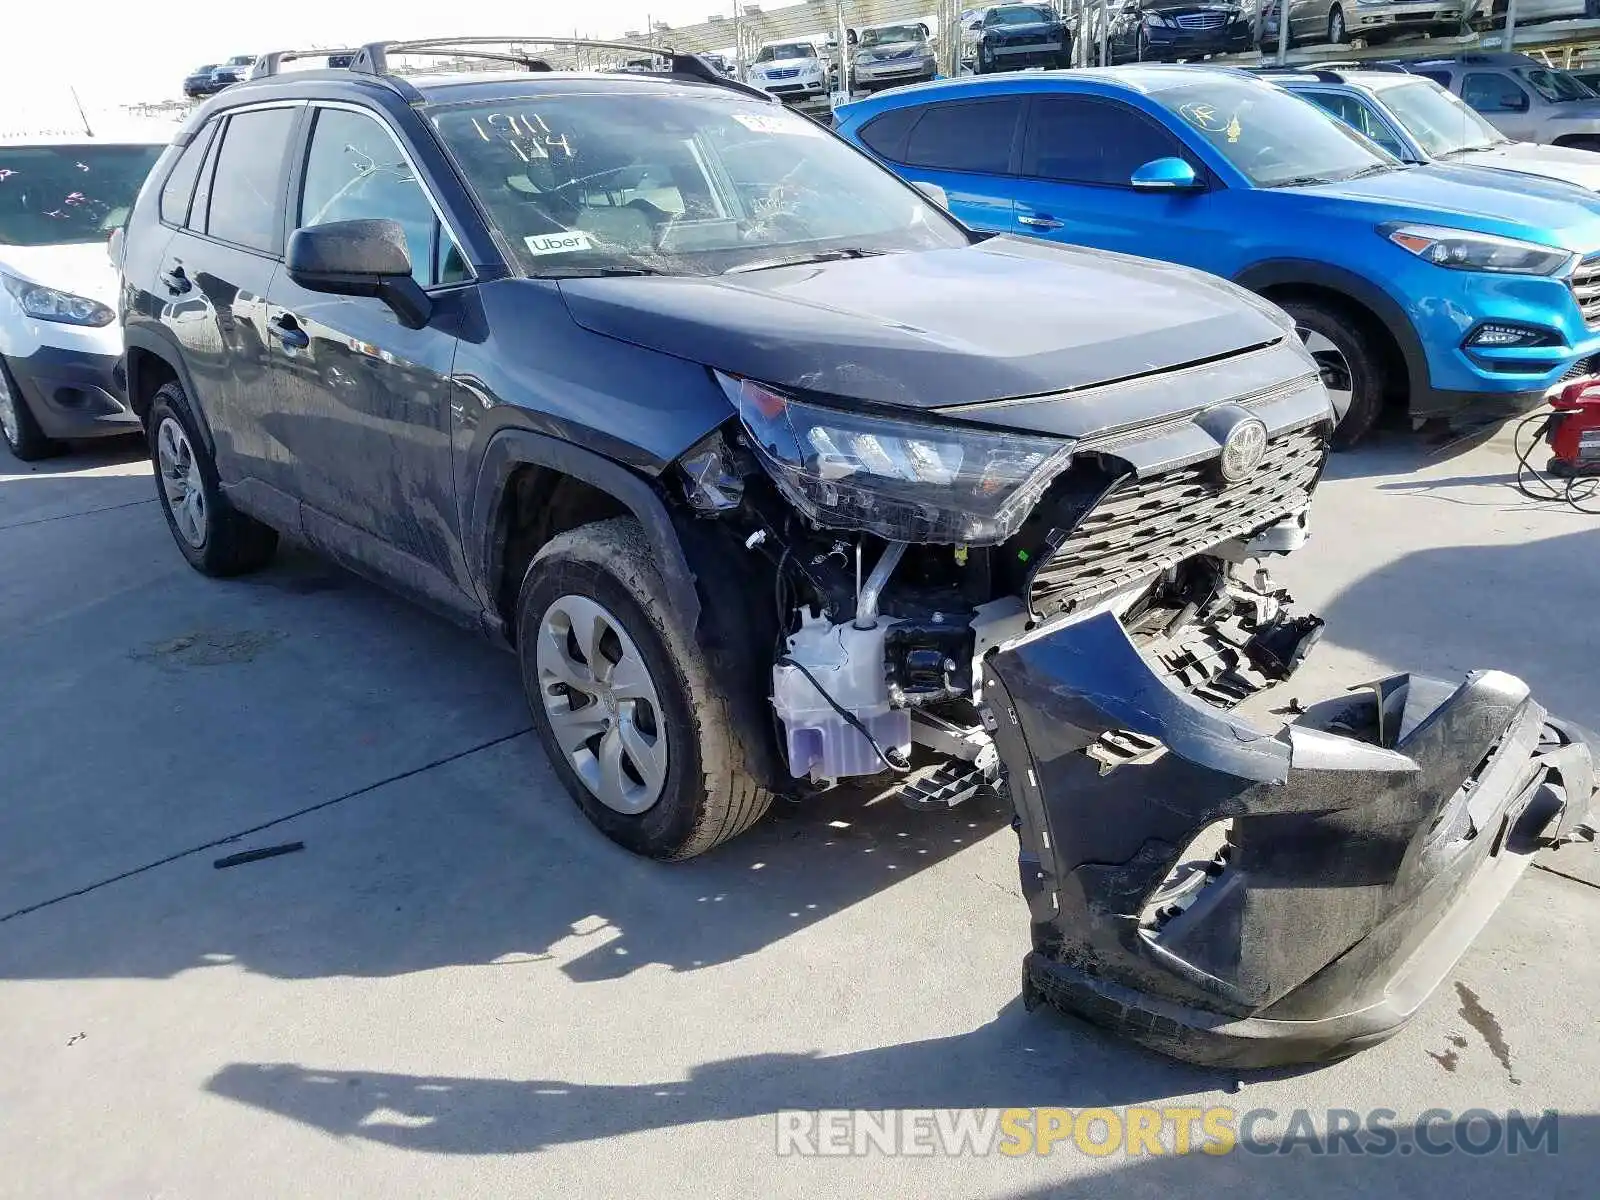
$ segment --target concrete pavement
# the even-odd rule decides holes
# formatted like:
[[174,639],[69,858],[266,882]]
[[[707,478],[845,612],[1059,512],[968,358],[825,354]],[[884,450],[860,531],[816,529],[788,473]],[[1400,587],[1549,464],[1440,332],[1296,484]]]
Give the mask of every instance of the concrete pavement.
[[[1224,1188],[1234,1195],[1588,1195],[1600,1148],[1600,1050],[1594,1042],[1600,854],[1570,849],[1528,875],[1454,976],[1410,1027],[1384,1046],[1322,1071],[1242,1077],[1176,1065],[1016,1002],[1026,927],[1007,816],[991,803],[932,817],[839,797],[780,812],[719,853],[673,868],[632,859],[593,832],[558,788],[532,737],[510,657],[298,551],[253,579],[220,583],[190,573],[171,545],[137,449],[107,448],[31,470],[0,458],[0,1123],[0,1196],[789,1195],[1142,1196]],[[1586,654],[1600,582],[1600,520],[1530,504],[1503,486],[1512,460],[1500,441],[1437,460],[1399,440],[1336,460],[1316,515],[1314,543],[1282,572],[1333,628],[1294,692],[1304,698],[1402,666],[1450,674],[1493,664],[1522,674],[1555,711],[1600,728],[1600,688]],[[795,1159],[775,1155],[775,1112],[797,1108],[1085,1107],[1147,1103],[1394,1110],[1403,1124],[1428,1109],[1561,1110],[1559,1154],[1520,1156],[1090,1158],[1062,1145],[1050,1157]],[[238,849],[300,840],[305,851],[223,871],[212,860]]]

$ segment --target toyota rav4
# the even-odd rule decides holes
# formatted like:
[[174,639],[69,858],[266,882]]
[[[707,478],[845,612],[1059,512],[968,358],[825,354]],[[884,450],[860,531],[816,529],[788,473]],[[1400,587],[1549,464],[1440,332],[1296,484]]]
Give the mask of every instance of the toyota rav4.
[[685,860],[748,829],[777,793],[798,797],[862,776],[893,783],[912,807],[942,809],[994,787],[1014,802],[1033,938],[1025,992],[1183,1057],[1251,1064],[1329,1058],[1383,1037],[1437,985],[1537,847],[1582,833],[1593,786],[1585,737],[1545,714],[1513,676],[1480,671],[1453,685],[1401,675],[1262,731],[1229,711],[1296,670],[1321,622],[1294,612],[1262,561],[1300,547],[1337,413],[1287,315],[1237,286],[1188,269],[1105,252],[972,233],[919,192],[813,122],[688,56],[653,74],[519,73],[397,76],[400,54],[472,54],[477,43],[367,45],[347,69],[269,75],[230,89],[194,114],[140,197],[123,238],[128,387],[149,435],[160,501],[180,552],[202,573],[228,576],[264,566],[284,533],[513,646],[538,734],[568,792],[603,833],[644,856]]

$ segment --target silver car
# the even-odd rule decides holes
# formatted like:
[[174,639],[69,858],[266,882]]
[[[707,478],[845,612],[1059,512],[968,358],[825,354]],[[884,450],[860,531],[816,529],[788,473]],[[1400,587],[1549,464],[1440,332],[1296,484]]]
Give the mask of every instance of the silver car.
[[1511,140],[1456,97],[1431,80],[1402,72],[1316,69],[1267,74],[1274,83],[1318,104],[1404,161],[1418,163],[1439,161],[1545,177],[1600,192],[1600,156],[1590,151]]
[[925,25],[913,22],[869,27],[860,31],[852,61],[853,80],[857,90],[874,91],[903,84],[930,81],[938,74],[938,62]]
[[[1374,42],[1401,32],[1453,33],[1461,30],[1480,0],[1289,0],[1290,44],[1323,43],[1342,44],[1356,37]],[[1261,44],[1269,52],[1277,47],[1279,39],[1278,19],[1282,0],[1267,0],[1262,11]]]
[[1510,139],[1593,151],[1600,150],[1600,96],[1569,74],[1521,53],[1467,54],[1459,57],[1403,64],[1411,71],[1431,79],[1458,96]]

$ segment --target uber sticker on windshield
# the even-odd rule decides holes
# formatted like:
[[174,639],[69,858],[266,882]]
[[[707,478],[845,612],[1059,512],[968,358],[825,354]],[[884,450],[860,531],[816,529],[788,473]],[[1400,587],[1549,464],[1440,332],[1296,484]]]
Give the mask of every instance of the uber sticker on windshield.
[[822,128],[804,117],[758,113],[736,113],[732,116],[739,123],[751,131],[759,133],[798,136],[822,136]]
[[536,256],[581,252],[593,249],[592,241],[588,233],[581,231],[567,231],[557,234],[531,235],[524,238],[524,243],[529,253]]

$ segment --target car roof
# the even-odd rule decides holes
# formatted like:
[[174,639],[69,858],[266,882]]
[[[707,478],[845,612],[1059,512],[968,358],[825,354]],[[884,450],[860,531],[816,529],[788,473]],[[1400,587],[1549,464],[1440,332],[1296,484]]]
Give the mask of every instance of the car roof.
[[424,73],[399,76],[369,75],[341,68],[286,71],[277,75],[245,81],[226,90],[219,99],[223,102],[200,111],[208,113],[243,102],[263,100],[298,88],[325,91],[328,84],[342,85],[346,95],[382,89],[392,94],[399,88],[410,89],[425,105],[524,97],[581,94],[670,94],[703,97],[711,94],[752,101],[755,97],[715,83],[662,74],[585,71],[531,71],[521,70]]

